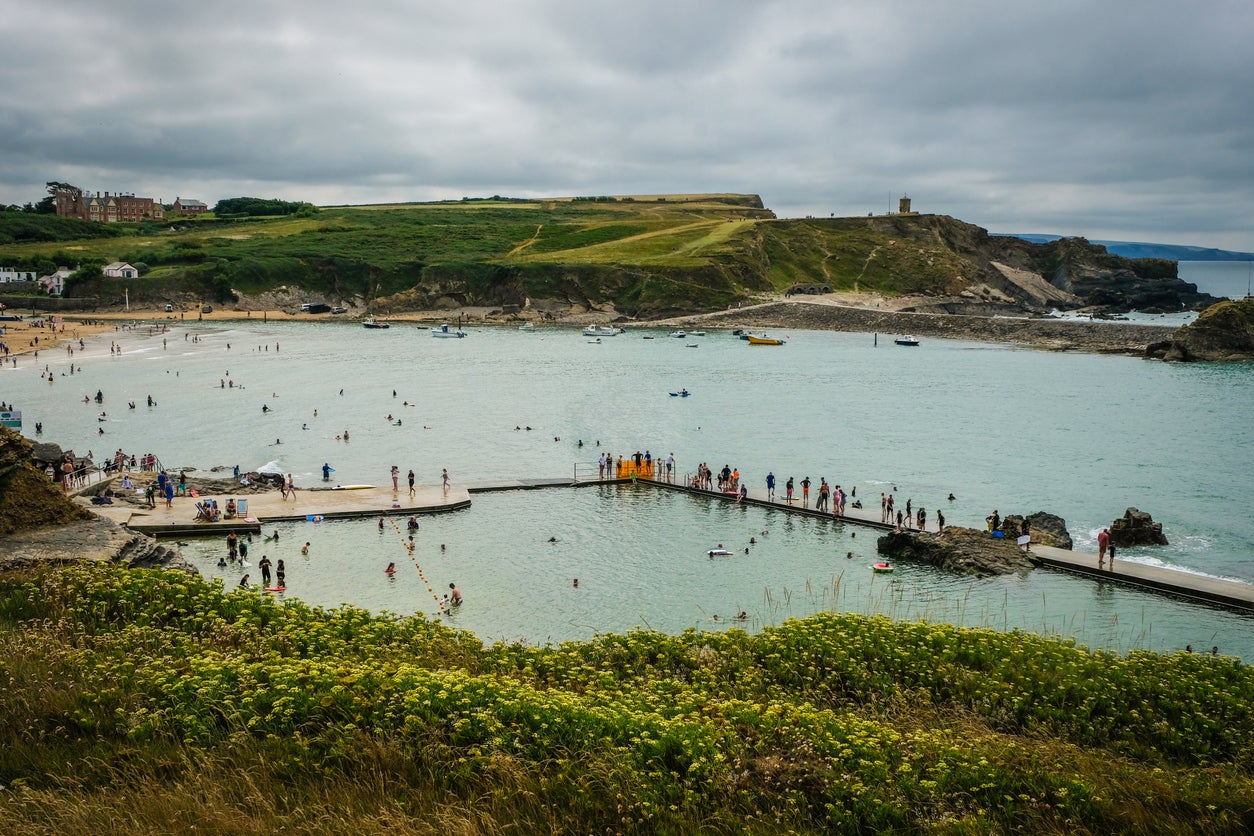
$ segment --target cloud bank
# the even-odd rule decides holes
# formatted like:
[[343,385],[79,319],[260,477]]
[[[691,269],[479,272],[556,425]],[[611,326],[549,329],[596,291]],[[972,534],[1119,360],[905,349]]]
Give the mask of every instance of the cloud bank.
[[987,2],[641,2],[622,4],[552,0],[345,3],[315,0],[197,4],[0,0],[0,107],[6,137],[0,145],[0,203],[38,201],[48,179],[172,200],[177,195],[206,201],[245,194],[329,204],[427,200],[490,195],[532,196],[712,192],[757,192],[781,217],[888,212],[908,192],[917,210],[951,215],[999,231],[1040,232],[1253,249],[1254,181],[1254,6],[1243,0],[1011,4]]

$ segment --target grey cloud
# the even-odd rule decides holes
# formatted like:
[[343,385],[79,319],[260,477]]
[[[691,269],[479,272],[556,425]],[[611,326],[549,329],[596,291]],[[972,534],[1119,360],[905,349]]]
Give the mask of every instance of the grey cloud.
[[673,191],[755,191],[781,215],[861,214],[890,209],[896,194],[909,191],[919,209],[953,215],[996,230],[1058,232],[1254,249],[1245,222],[1254,207],[1254,112],[1246,106],[1254,81],[1254,8],[1242,0],[1216,0],[1201,7],[1173,2],[1058,2],[1028,6],[986,2],[647,2],[620,4],[533,0],[436,4],[394,0],[355,5],[321,0],[203,4],[8,1],[0,25],[6,60],[0,68],[0,113],[7,128],[0,154],[0,203],[37,200],[47,179],[164,197],[180,194],[208,201],[249,192],[328,203],[434,199],[469,194],[590,194]]

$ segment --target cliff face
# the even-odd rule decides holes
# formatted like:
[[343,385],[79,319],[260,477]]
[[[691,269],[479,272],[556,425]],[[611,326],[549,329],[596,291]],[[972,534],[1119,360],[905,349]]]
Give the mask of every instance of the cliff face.
[[775,283],[821,284],[836,289],[874,290],[893,293],[915,293],[939,297],[935,305],[916,308],[938,312],[987,314],[1092,307],[1114,313],[1133,309],[1154,312],[1200,309],[1219,300],[1178,279],[1175,262],[1158,259],[1130,259],[1108,253],[1105,248],[1078,237],[1037,244],[1009,236],[990,236],[985,229],[950,217],[934,215],[902,215],[861,218],[813,219],[761,223]]
[[1254,360],[1254,299],[1248,298],[1236,301],[1225,300],[1208,308],[1192,323],[1178,329],[1169,341],[1148,346],[1147,355],[1173,361],[1221,360],[1238,361]]

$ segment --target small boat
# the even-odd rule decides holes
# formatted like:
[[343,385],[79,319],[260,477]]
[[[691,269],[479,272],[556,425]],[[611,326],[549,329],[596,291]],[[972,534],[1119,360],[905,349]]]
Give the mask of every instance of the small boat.
[[699,344],[695,343],[690,343],[685,345],[688,348],[699,348]]
[[687,337],[686,331],[679,330],[677,331],[670,332],[668,336],[675,338],[683,339]]
[[647,340],[653,340],[655,336],[649,335],[644,335],[643,334],[642,339]]
[[766,345],[779,346],[784,344],[784,341],[779,339],[769,338],[764,335],[761,337],[751,335],[747,335],[746,338],[750,345]]
[[532,322],[528,322],[520,326],[518,330],[523,331],[529,332],[535,330],[535,324]]
[[908,346],[919,346],[920,343],[919,339],[912,335],[904,335],[896,338],[894,341],[897,345]]
[[598,337],[615,336],[623,333],[623,329],[612,326],[598,325],[590,325],[583,331],[583,335],[587,336]]
[[385,321],[376,320],[374,316],[369,316],[363,320],[363,327],[369,329],[386,329],[391,326]]
[[883,574],[891,573],[895,570],[892,564],[884,562],[880,562],[872,565],[873,572]]
[[598,337],[594,339],[586,340],[587,344],[593,344],[597,345],[601,344],[601,339],[602,338]]
[[430,332],[433,337],[440,338],[465,338],[466,332],[456,329],[451,329],[449,325],[444,324],[436,328],[431,328]]
[[706,331],[694,331],[690,333],[690,336],[698,337],[702,337],[706,336]]
[[681,389],[680,391],[676,392],[669,392],[670,396],[675,397],[688,397],[692,393],[685,389]]

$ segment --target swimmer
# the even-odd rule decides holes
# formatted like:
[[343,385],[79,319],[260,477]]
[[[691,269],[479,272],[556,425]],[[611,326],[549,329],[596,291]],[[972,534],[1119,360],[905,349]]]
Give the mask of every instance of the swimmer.
[[394,562],[390,562],[385,570],[385,574],[390,576],[395,574],[396,570]]
[[549,536],[551,537],[547,539],[549,543],[554,543],[558,542],[558,539],[554,536]]
[[307,541],[301,548],[301,555],[308,555],[310,547],[310,542]]
[[573,587],[578,588],[579,584],[579,579],[574,577],[573,582]]
[[853,557],[853,552],[848,550],[847,555],[846,554],[847,559],[852,559]]

